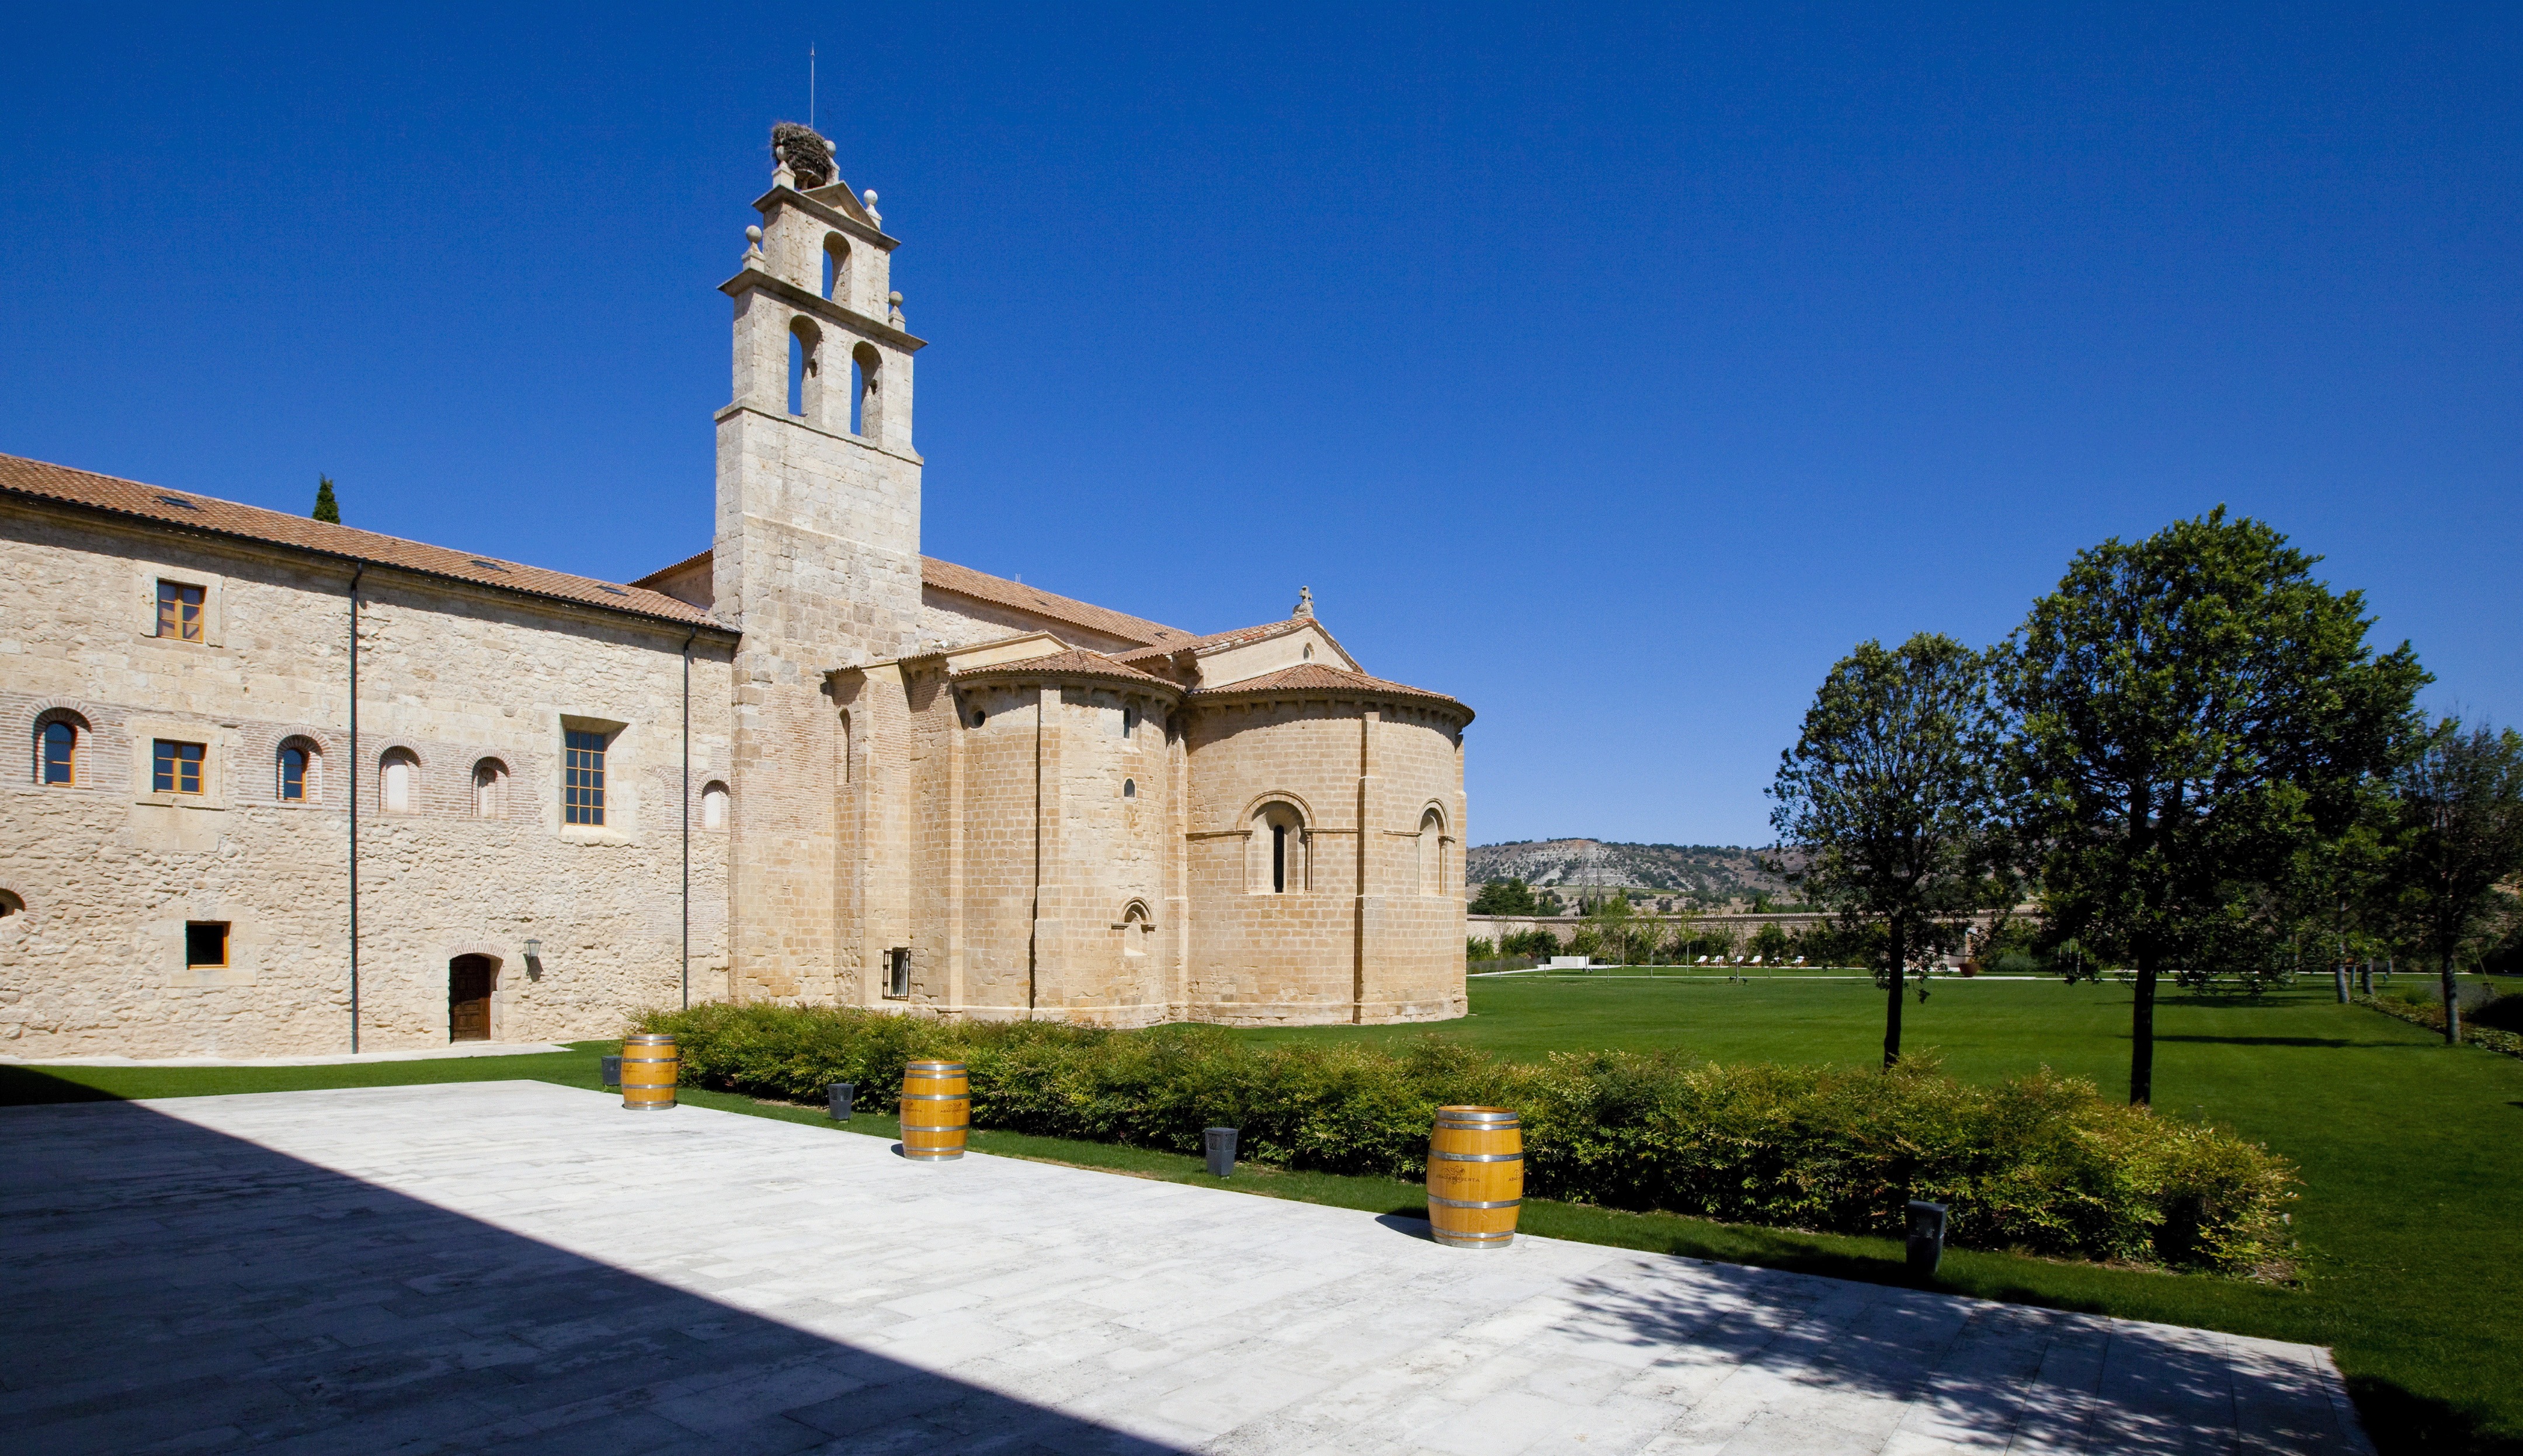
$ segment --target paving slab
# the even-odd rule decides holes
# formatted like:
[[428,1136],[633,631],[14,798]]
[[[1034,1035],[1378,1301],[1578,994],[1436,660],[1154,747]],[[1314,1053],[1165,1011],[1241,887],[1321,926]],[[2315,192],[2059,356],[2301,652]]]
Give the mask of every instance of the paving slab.
[[632,1113],[604,1095],[532,1082],[490,1082],[0,1109],[12,1174],[0,1188],[0,1265],[19,1311],[0,1331],[0,1414],[18,1449],[57,1452],[937,1452],[1628,1453],[2371,1452],[2326,1351],[2307,1346],[1531,1238],[1499,1251],[1447,1250],[1413,1221],[976,1154],[944,1164],[907,1162],[881,1139],[691,1107]]

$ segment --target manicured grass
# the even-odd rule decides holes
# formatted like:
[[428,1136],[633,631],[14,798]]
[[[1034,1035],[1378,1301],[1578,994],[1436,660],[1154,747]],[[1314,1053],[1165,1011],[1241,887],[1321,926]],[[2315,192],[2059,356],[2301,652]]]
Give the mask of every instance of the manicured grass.
[[[2262,1142],[2299,1163],[2307,1188],[2293,1219],[2303,1245],[2303,1281],[2295,1288],[1975,1252],[1950,1252],[1934,1283],[1949,1292],[2332,1345],[2383,1450],[2523,1452],[2523,1242],[2513,1238],[2510,1153],[2523,1127],[2523,1060],[2442,1045],[2423,1029],[2333,1001],[2325,984],[2257,998],[2169,995],[2160,1009],[2156,1104],[2168,1114],[2214,1120]],[[1883,997],[1863,982],[1791,975],[1743,983],[1644,976],[1492,977],[1472,982],[1472,1017],[1432,1027],[1263,1029],[1238,1033],[1262,1041],[1455,1037],[1518,1058],[1588,1048],[1677,1048],[1714,1059],[1874,1062],[1880,1056]],[[2126,1082],[2128,993],[2123,986],[1949,980],[1905,1005],[1905,1047],[1967,1078],[1992,1078],[2046,1065],[2118,1091]],[[303,1069],[0,1068],[0,1102],[164,1096],[527,1077],[594,1089],[598,1043],[562,1055]],[[1910,1282],[1891,1241],[1810,1235],[1531,1200],[1520,1226],[1534,1234],[1888,1283]],[[1196,1157],[984,1130],[973,1135],[976,1150],[1214,1187]],[[1417,1185],[1242,1166],[1226,1188],[1407,1217],[1425,1213]],[[689,1103],[832,1128],[823,1111],[686,1088]],[[862,1114],[848,1130],[893,1138],[891,1119]]]

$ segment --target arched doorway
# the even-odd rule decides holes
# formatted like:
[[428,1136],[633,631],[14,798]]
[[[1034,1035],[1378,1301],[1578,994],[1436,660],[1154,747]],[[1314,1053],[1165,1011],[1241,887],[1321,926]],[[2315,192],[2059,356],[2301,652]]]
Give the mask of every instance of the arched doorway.
[[481,954],[454,957],[449,963],[449,1021],[451,1042],[487,1041],[491,1035],[491,1000],[499,963]]

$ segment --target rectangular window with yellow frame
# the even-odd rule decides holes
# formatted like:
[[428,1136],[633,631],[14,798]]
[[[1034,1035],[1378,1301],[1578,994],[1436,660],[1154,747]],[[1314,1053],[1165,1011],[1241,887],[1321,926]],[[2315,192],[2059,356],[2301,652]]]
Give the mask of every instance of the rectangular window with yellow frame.
[[204,587],[162,580],[157,584],[157,635],[199,643],[204,640],[204,617],[206,594]]
[[206,744],[157,738],[153,750],[153,792],[202,795]]

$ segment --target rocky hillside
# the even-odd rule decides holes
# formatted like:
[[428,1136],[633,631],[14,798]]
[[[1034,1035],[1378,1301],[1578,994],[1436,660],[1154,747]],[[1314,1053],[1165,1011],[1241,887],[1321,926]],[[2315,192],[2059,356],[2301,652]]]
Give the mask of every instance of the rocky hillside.
[[1475,886],[1492,879],[1519,877],[1535,887],[1552,887],[1567,901],[1626,888],[1634,896],[1670,897],[1707,908],[1751,901],[1756,892],[1790,901],[1794,894],[1782,880],[1761,870],[1755,850],[1739,847],[1598,842],[1588,838],[1475,846],[1468,851],[1468,880]]

